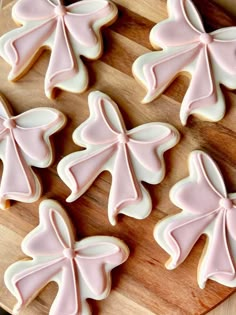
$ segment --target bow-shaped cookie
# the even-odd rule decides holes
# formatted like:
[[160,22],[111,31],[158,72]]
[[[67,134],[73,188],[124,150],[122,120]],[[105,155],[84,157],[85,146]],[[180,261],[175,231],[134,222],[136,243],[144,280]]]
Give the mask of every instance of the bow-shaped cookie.
[[63,181],[69,186],[72,192],[67,201],[73,201],[82,195],[89,187],[100,173],[107,169],[112,175],[112,183],[108,207],[108,214],[110,222],[114,225],[118,214],[122,213],[135,218],[142,219],[149,215],[152,207],[150,196],[141,182],[143,181],[153,184],[159,183],[163,180],[165,173],[165,169],[163,155],[165,151],[173,147],[179,141],[179,135],[177,130],[170,125],[162,123],[149,123],[127,131],[121,115],[117,106],[108,96],[100,92],[91,92],[89,98],[90,118],[74,131],[73,138],[75,143],[88,149],[79,152],[73,153],[62,159],[58,166],[58,172]]
[[133,72],[135,76],[144,86],[147,90],[147,94],[143,102],[149,102],[161,94],[176,77],[176,75],[182,72],[189,72],[192,76],[189,87],[184,98],[181,106],[180,117],[182,124],[186,125],[189,115],[196,115],[211,121],[219,121],[225,115],[225,101],[220,86],[221,83],[231,89],[236,89],[236,27],[231,27],[220,29],[211,33],[206,33],[200,17],[196,9],[190,0],[168,0],[168,6],[169,18],[155,26],[152,30],[150,36],[151,41],[154,47],[162,47],[162,51],[148,53],[138,58],[133,65]]
[[18,313],[33,300],[38,293],[51,281],[57,282],[59,289],[49,313],[51,315],[74,314],[89,315],[91,311],[86,299],[90,298],[100,300],[107,297],[111,288],[111,280],[110,273],[112,269],[126,261],[129,255],[129,251],[126,245],[121,241],[114,237],[98,236],[89,237],[77,242],[75,240],[73,230],[66,213],[57,202],[50,200],[45,200],[40,205],[39,213],[40,219],[40,224],[26,236],[22,243],[22,249],[25,254],[33,258],[32,260],[16,262],[7,269],[4,280],[8,288],[18,301],[14,309],[14,314]]
[[102,38],[100,30],[105,25],[113,22],[117,14],[117,9],[115,5],[106,0],[92,0],[80,1],[65,7],[60,0],[39,0],[35,1],[32,7],[32,0],[20,0],[14,5],[12,13],[14,20],[23,25],[22,27],[9,32],[2,37],[0,41],[0,55],[13,67],[9,75],[9,80],[17,80],[32,64],[42,50],[48,48],[52,50],[49,64],[45,80],[45,92],[48,97],[52,96],[53,89],[56,87],[71,92],[83,92],[86,88],[88,84],[88,76],[87,71],[80,57],[82,55],[89,59],[98,59],[102,52]]
[[183,210],[181,213],[165,218],[156,226],[154,234],[158,244],[171,255],[171,259],[167,263],[167,268],[171,270],[175,268],[186,259],[192,248],[202,234],[206,234],[208,237],[205,250],[198,269],[198,282],[200,287],[204,289],[207,279],[211,279],[228,286],[232,287],[236,286],[235,270],[236,230],[236,194],[227,194],[223,178],[221,173],[214,161],[205,153],[201,151],[193,151],[190,156],[189,164],[190,176],[177,183],[171,190],[170,195],[172,202],[177,206]]
[[42,168],[48,167],[53,162],[53,154],[49,138],[53,134],[62,128],[65,123],[65,118],[63,114],[54,109],[41,107],[29,110],[17,116],[11,116],[8,106],[4,98],[0,96],[0,158],[3,163],[3,169],[0,186],[0,205],[1,209],[5,209],[9,207],[9,199],[25,202],[34,202],[40,197],[41,191],[41,185],[31,166]]

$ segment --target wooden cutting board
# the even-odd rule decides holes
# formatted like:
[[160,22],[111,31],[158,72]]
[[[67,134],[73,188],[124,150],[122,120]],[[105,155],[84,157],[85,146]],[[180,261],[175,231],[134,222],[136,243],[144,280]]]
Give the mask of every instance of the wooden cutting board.
[[[95,314],[147,315],[156,314],[160,315],[205,314],[235,291],[209,280],[204,291],[198,288],[196,277],[198,263],[205,241],[204,236],[200,239],[185,262],[173,272],[163,268],[168,256],[155,242],[152,235],[155,224],[166,215],[177,213],[178,209],[172,205],[168,197],[170,187],[188,174],[187,161],[189,153],[196,149],[202,149],[211,154],[221,168],[229,192],[236,192],[236,105],[236,94],[223,88],[227,103],[227,112],[225,117],[220,123],[210,123],[191,118],[186,128],[182,127],[179,120],[179,111],[182,98],[189,82],[186,77],[180,76],[161,97],[147,106],[140,103],[145,93],[131,75],[131,65],[137,57],[150,50],[149,33],[153,25],[167,17],[166,0],[116,0],[120,13],[118,21],[108,29],[104,30],[105,50],[103,57],[99,61],[85,62],[88,67],[91,79],[89,90],[80,96],[60,91],[57,100],[51,101],[44,96],[43,84],[49,58],[49,52],[44,53],[28,74],[16,83],[7,83],[7,77],[10,67],[1,58],[0,63],[0,90],[10,101],[16,114],[37,106],[50,106],[61,110],[68,118],[68,123],[64,130],[55,136],[56,160],[50,169],[35,170],[42,180],[44,191],[40,201],[33,204],[13,203],[9,211],[2,212],[0,216],[0,305],[11,312],[15,300],[4,286],[3,277],[4,271],[10,264],[25,257],[20,248],[21,242],[25,235],[38,224],[38,207],[41,200],[47,198],[57,199],[66,209],[76,228],[78,238],[94,235],[112,235],[120,238],[126,242],[131,252],[129,260],[113,272],[113,290],[106,300],[99,302],[90,301]],[[79,149],[72,141],[72,131],[89,116],[87,101],[88,93],[93,90],[100,90],[111,96],[119,105],[128,129],[144,123],[157,121],[170,123],[179,129],[182,137],[180,144],[165,154],[167,172],[165,180],[157,186],[146,185],[150,192],[153,203],[153,211],[147,219],[141,221],[121,216],[116,227],[110,226],[107,216],[107,203],[111,180],[111,175],[103,173],[80,199],[69,205],[64,201],[69,194],[69,190],[58,177],[56,170],[57,163],[64,156]],[[235,21],[212,4],[210,0],[195,0],[209,31],[217,27],[235,25]],[[55,284],[50,284],[22,314],[27,315],[40,315],[47,314],[57,289]],[[14,28],[15,24],[11,18],[12,1],[6,0],[2,2],[4,7],[0,16],[0,35]]]

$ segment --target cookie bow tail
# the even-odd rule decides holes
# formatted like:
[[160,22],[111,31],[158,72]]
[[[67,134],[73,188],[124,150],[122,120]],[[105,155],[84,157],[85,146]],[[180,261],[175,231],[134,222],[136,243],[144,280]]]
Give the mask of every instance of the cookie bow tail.
[[[192,215],[184,217],[181,215],[171,216],[168,220],[164,220],[157,225],[154,232],[155,238],[159,245],[171,255],[171,259],[166,264],[167,269],[174,269],[185,260],[192,248],[199,238],[204,232],[207,226],[211,223],[215,216],[214,212],[208,214],[193,216]],[[174,216],[177,219],[173,220]]]
[[[222,118],[224,113],[224,107],[222,115],[222,110],[219,110],[216,105],[219,97],[213,77],[212,70],[209,58],[207,47],[201,49],[198,59],[194,68],[194,73],[192,73],[192,77],[191,82],[183,101],[181,108],[180,114],[180,118],[183,125],[185,125],[190,114],[195,114],[204,117],[208,120],[208,116],[214,117],[209,120],[218,120]],[[210,110],[211,115],[208,114],[209,110]]]
[[228,239],[228,235],[226,235],[227,228],[226,225],[226,217],[225,210],[221,210],[217,215],[213,229],[213,233],[209,237],[208,246],[203,258],[198,278],[199,287],[204,288],[206,283],[207,279],[212,279],[220,283],[230,286],[230,282],[235,278],[235,268],[231,256]]
[[33,28],[28,31],[23,27],[21,28],[22,32],[20,34],[18,30],[13,30],[12,32],[8,33],[1,39],[0,44],[0,49],[2,57],[12,66],[12,70],[9,74],[9,80],[14,81],[24,73],[26,69],[30,67],[34,59],[40,51],[45,42],[55,29],[56,20],[53,19],[48,21]]
[[38,195],[42,192],[37,178],[32,171],[25,161],[21,153],[18,149],[18,146],[12,138],[9,137],[5,140],[7,141],[6,145],[7,147],[5,156],[3,158],[3,170],[1,182],[0,187],[0,205],[2,209],[8,208],[9,199],[18,200],[24,202],[32,202],[38,199]]
[[[68,33],[66,30],[64,22],[62,19],[58,19],[55,35],[54,44],[51,55],[49,65],[46,76],[45,81],[45,89],[46,95],[50,98],[52,94],[54,87],[62,87],[66,90],[69,90],[69,85],[67,86],[66,82],[73,78],[79,71],[79,65],[75,57],[71,47],[71,44],[68,37]],[[63,58],[60,57],[63,56]]]
[[133,72],[138,81],[140,81],[147,91],[147,94],[143,100],[144,103],[148,103],[150,102],[161,94],[175,78],[178,73],[182,71],[188,64],[192,62],[197,55],[199,47],[195,45],[183,50],[166,51],[166,50],[156,52],[152,52],[144,55],[138,58],[133,65]]
[[[20,310],[29,304],[38,292],[50,282],[53,278],[61,269],[63,265],[62,260],[64,258],[60,258],[55,261],[52,261],[47,263],[43,263],[33,266],[33,261],[22,262],[18,262],[9,267],[6,271],[4,276],[5,282],[8,288],[17,299],[18,303],[14,306],[14,314],[19,314]],[[20,272],[20,273],[16,270],[24,270]]]
[[124,213],[127,215],[131,215],[126,210],[130,205],[134,205],[141,201],[142,195],[139,182],[138,182],[133,169],[132,161],[127,148],[126,144],[119,144],[119,148],[116,157],[112,174],[113,176],[111,190],[109,198],[109,203],[108,207],[109,213],[108,213],[111,224],[116,225],[116,216],[120,213]]
[[105,148],[98,150],[94,153],[86,150],[79,152],[73,153],[62,159],[58,165],[58,173],[61,178],[71,190],[71,195],[67,199],[68,202],[72,202],[81,196],[90,186],[99,174],[104,170],[104,166],[107,161],[112,157],[116,150],[116,146],[112,145]]

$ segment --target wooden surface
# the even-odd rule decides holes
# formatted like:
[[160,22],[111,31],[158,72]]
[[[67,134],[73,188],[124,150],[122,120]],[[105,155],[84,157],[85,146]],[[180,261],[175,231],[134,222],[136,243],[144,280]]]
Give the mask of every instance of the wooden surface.
[[214,2],[218,4],[232,14],[234,14],[235,17],[236,15],[236,10],[235,1],[233,0],[213,0]]
[[[236,124],[236,94],[223,88],[227,103],[227,112],[225,117],[220,123],[210,123],[191,118],[187,127],[181,127],[179,119],[180,104],[188,84],[188,79],[180,76],[161,97],[148,105],[142,105],[140,101],[144,95],[144,90],[136,83],[131,73],[132,63],[137,57],[151,49],[148,39],[150,30],[153,25],[167,17],[166,0],[116,0],[120,11],[120,16],[117,22],[108,29],[104,30],[105,50],[103,57],[99,61],[91,62],[84,61],[88,67],[91,79],[89,91],[80,96],[60,91],[55,101],[50,101],[45,97],[43,89],[44,75],[48,64],[49,52],[44,53],[31,70],[17,83],[7,83],[7,75],[10,69],[4,61],[0,59],[0,90],[10,101],[16,114],[36,106],[53,106],[67,115],[68,123],[65,129],[54,137],[56,150],[56,161],[50,169],[35,170],[42,180],[44,192],[40,201],[33,204],[13,203],[10,210],[0,213],[0,304],[9,311],[13,308],[15,300],[4,286],[3,277],[4,271],[10,264],[25,257],[20,248],[21,242],[25,235],[38,224],[38,207],[41,200],[47,198],[57,199],[67,210],[76,228],[78,239],[92,235],[112,235],[120,238],[126,242],[131,251],[129,261],[113,271],[113,290],[106,300],[99,302],[90,301],[95,314],[112,315],[154,315],[205,314],[236,291],[211,281],[208,282],[205,290],[199,289],[196,280],[197,266],[205,241],[204,236],[200,239],[185,262],[173,272],[163,268],[168,256],[155,242],[152,235],[155,224],[166,215],[177,213],[179,210],[172,205],[168,197],[170,187],[188,174],[186,161],[190,152],[196,149],[206,150],[218,163],[223,173],[229,193],[236,191]],[[128,129],[152,121],[169,122],[181,131],[182,139],[178,146],[165,154],[167,172],[165,180],[158,186],[146,185],[150,192],[153,203],[153,210],[149,218],[141,221],[121,216],[117,226],[113,227],[108,223],[107,212],[107,202],[111,179],[110,175],[106,173],[102,174],[82,197],[72,204],[66,204],[65,199],[70,192],[57,176],[56,165],[63,156],[79,149],[72,141],[71,136],[74,129],[88,117],[87,96],[91,90],[100,90],[111,96],[119,105]],[[206,0],[197,0],[196,2],[203,14],[208,29],[212,31],[215,27],[234,25],[236,22]],[[47,315],[49,308],[57,289],[55,284],[50,284],[22,314],[27,315]],[[0,21],[0,35],[12,29],[16,26],[11,19],[11,1],[4,0]],[[235,303],[236,297],[234,297],[209,314],[214,315],[234,315],[235,311],[228,309]]]

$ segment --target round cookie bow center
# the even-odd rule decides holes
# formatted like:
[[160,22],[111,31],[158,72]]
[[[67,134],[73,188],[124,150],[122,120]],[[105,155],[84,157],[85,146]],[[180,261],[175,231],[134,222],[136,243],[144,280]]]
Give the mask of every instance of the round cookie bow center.
[[233,204],[232,200],[231,200],[228,198],[222,198],[220,201],[220,206],[224,208],[225,209],[229,210],[233,208]]
[[129,142],[129,137],[124,133],[120,133],[118,137],[119,142],[123,144],[125,144]]
[[75,258],[76,254],[74,250],[74,249],[69,248],[65,248],[63,251],[63,254],[65,258],[71,259]]
[[16,126],[16,124],[14,120],[12,119],[7,119],[3,122],[3,126],[8,129],[14,129]]
[[55,11],[56,15],[64,17],[62,16],[66,15],[67,11],[65,7],[66,6],[61,5],[57,5],[55,8]]
[[204,44],[205,45],[207,45],[213,42],[213,38],[210,34],[206,33],[202,33],[200,36],[200,42]]

